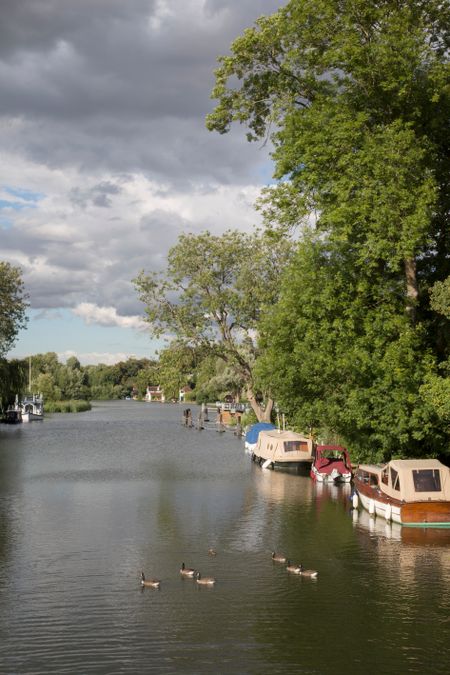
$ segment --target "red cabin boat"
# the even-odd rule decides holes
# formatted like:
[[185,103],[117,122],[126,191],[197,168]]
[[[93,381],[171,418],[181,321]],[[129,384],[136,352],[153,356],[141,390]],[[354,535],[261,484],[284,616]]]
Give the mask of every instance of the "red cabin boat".
[[350,482],[352,478],[352,471],[350,458],[347,449],[338,445],[316,445],[315,454],[310,474],[313,479],[322,482]]

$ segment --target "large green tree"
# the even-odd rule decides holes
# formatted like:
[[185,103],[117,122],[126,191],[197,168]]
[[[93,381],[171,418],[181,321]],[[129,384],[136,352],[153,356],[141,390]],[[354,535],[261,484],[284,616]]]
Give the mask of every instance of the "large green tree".
[[208,232],[198,235],[181,235],[178,242],[169,252],[167,270],[162,274],[142,272],[135,282],[141,299],[146,305],[146,316],[153,334],[158,337],[164,334],[174,336],[181,342],[198,350],[204,357],[208,355],[220,358],[235,372],[237,380],[242,381],[244,393],[260,420],[269,419],[273,404],[269,388],[262,392],[254,375],[254,363],[258,353],[257,332],[262,309],[276,301],[278,294],[280,273],[286,262],[289,251],[288,243],[253,234],[229,231],[220,236],[214,236]]
[[25,314],[27,305],[27,297],[25,292],[20,269],[6,262],[0,261],[0,358],[5,356],[14,344],[15,340],[20,329],[25,327],[27,319]]
[[[436,452],[449,442],[441,410],[425,392],[429,383],[449,357],[449,321],[430,304],[430,288],[449,277],[450,71],[448,55],[450,42],[450,3],[437,0],[293,0],[271,17],[263,17],[232,44],[231,55],[221,58],[213,94],[219,103],[208,119],[208,127],[224,134],[235,120],[248,126],[250,140],[271,136],[277,184],[267,190],[263,201],[268,226],[283,234],[300,225],[311,232],[302,243],[278,304],[265,324],[265,345],[273,360],[265,359],[266,380],[279,381],[275,391],[301,423],[325,426],[357,443],[359,437],[377,456]],[[315,398],[309,393],[315,383]]]

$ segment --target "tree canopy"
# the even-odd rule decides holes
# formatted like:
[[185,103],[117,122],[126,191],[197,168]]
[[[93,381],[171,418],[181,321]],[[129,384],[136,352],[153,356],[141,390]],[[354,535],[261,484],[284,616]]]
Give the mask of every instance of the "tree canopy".
[[283,241],[274,241],[258,235],[229,231],[218,237],[209,233],[181,235],[178,242],[169,252],[167,270],[161,274],[142,272],[135,281],[141,299],[146,307],[146,316],[153,334],[157,336],[166,335],[176,337],[179,342],[197,349],[204,355],[214,356],[226,362],[242,382],[245,393],[259,418],[270,417],[272,404],[269,388],[262,393],[265,403],[261,406],[257,399],[259,384],[254,377],[254,364],[258,349],[256,337],[262,309],[277,300],[279,275],[289,254],[289,245]]
[[4,357],[5,355],[13,346],[19,330],[26,326],[27,319],[25,314],[27,305],[27,297],[25,292],[20,269],[6,262],[0,261],[0,358]]
[[449,270],[450,156],[450,3],[437,0],[293,0],[270,17],[262,17],[231,44],[231,55],[221,57],[213,95],[219,102],[206,121],[209,128],[224,134],[235,121],[247,125],[249,140],[271,137],[276,184],[266,189],[262,202],[268,229],[284,238],[301,225],[302,240],[284,280],[278,303],[267,312],[262,331],[264,356],[257,370],[300,427],[311,426],[350,442],[360,455],[381,457],[448,452],[449,428],[448,370],[450,325],[446,308]]

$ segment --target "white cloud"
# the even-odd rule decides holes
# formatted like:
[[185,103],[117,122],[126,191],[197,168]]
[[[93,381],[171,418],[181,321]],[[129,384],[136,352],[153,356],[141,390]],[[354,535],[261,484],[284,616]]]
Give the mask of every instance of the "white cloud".
[[122,328],[129,328],[139,330],[146,330],[149,326],[138,316],[120,316],[115,307],[100,307],[92,303],[80,303],[71,311],[76,315],[82,318],[86,324],[96,324],[104,326],[114,326]]
[[253,207],[269,163],[269,147],[246,143],[242,128],[232,129],[225,137],[205,130],[205,116],[215,106],[210,97],[218,55],[228,53],[231,42],[260,15],[271,13],[284,4],[284,0],[165,0],[65,0],[63,12],[59,0],[34,3],[29,0],[3,0],[0,27],[0,87],[2,91],[0,110],[0,208],[1,258],[21,266],[32,309],[46,311],[71,310],[89,323],[141,330],[143,308],[131,280],[142,270],[160,270],[165,266],[167,254],[181,233],[208,230],[217,235],[234,228],[248,231],[261,222]]

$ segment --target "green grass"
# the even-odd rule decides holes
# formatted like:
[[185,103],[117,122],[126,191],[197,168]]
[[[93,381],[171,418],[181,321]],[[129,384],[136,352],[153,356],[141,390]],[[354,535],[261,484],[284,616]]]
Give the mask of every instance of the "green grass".
[[45,412],[52,413],[62,412],[69,413],[73,413],[82,412],[86,411],[91,410],[91,405],[89,401],[81,400],[69,400],[65,401],[45,401]]

